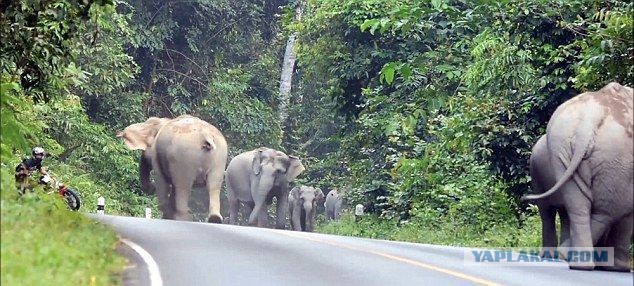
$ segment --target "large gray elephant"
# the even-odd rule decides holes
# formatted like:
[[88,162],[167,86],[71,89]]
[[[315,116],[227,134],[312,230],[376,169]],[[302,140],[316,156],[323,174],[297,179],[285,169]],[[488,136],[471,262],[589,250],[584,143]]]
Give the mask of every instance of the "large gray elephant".
[[[224,137],[216,127],[196,117],[184,115],[173,119],[151,117],[144,122],[130,125],[116,136],[123,138],[126,146],[132,150],[143,150],[140,160],[140,180],[144,191],[151,192],[154,187],[159,203],[159,207],[165,219],[192,220],[188,205],[191,190],[193,186],[205,186],[208,192],[210,201],[208,222],[222,223],[222,216],[220,212],[220,193],[227,157],[227,144]],[[150,170],[154,170],[156,185],[152,185],[150,179]]]
[[339,191],[335,189],[329,191],[326,197],[324,205],[327,218],[331,220],[338,220],[340,217],[343,205],[343,198]]
[[298,157],[290,156],[278,150],[263,147],[242,153],[233,158],[227,167],[225,176],[229,206],[230,224],[237,224],[239,202],[243,202],[249,210],[247,215],[249,215],[248,224],[263,227],[268,227],[268,219],[267,206],[271,204],[274,197],[278,200],[276,212],[277,217],[276,228],[285,229],[288,207],[289,184],[306,169]]
[[[563,198],[561,193],[556,193],[546,198],[536,200],[535,202],[539,209],[540,216],[542,221],[542,247],[556,247],[569,239],[570,235],[569,224],[569,220],[564,205]],[[547,147],[547,136],[542,135],[532,149],[529,164],[532,189],[534,194],[542,194],[556,184],[556,179],[550,165],[550,159]],[[558,239],[556,228],[556,216],[558,213],[560,217],[560,233],[561,237]]]
[[[580,94],[559,106],[552,116],[547,127],[547,146],[552,169],[556,182],[554,186],[542,194],[525,196],[524,199],[542,199],[559,191],[570,220],[570,246],[576,247],[592,248],[609,229],[620,237],[613,236],[608,241],[621,241],[630,240],[632,236],[632,226],[624,223],[631,219],[634,209],[633,166],[634,162],[633,135],[633,117],[634,91],[617,83],[610,83],[598,91]],[[622,245],[608,245],[615,247],[615,256],[619,264],[606,269],[621,271],[629,271],[629,265],[620,264],[621,257],[630,255]],[[570,267],[574,269],[593,270],[594,266],[570,262]]]
[[[569,247],[570,239],[569,219],[566,211],[561,193],[557,192],[548,197],[537,200],[535,202],[539,209],[540,215],[542,222],[542,246],[552,248],[559,246],[565,247]],[[530,160],[530,169],[532,189],[534,193],[540,194],[546,191],[555,185],[556,181],[550,165],[550,160],[547,148],[547,138],[545,135],[540,137],[532,149]],[[610,230],[607,230],[602,237],[594,246],[601,247],[615,246],[618,248],[629,247],[630,242],[624,233],[628,232],[628,228],[632,223],[632,216],[631,215],[614,223]],[[623,256],[624,251],[619,251],[615,258],[617,265],[627,265],[629,262],[629,256]],[[558,213],[560,217],[560,238],[557,237],[556,224],[555,220]],[[565,253],[560,253],[561,257],[565,257]],[[611,270],[610,266],[604,269]]]
[[288,201],[289,199],[289,211],[291,220],[291,228],[294,230],[299,231],[314,232],[314,227],[316,204],[320,202],[324,199],[324,195],[320,188],[316,188],[305,186],[293,188],[289,194]]

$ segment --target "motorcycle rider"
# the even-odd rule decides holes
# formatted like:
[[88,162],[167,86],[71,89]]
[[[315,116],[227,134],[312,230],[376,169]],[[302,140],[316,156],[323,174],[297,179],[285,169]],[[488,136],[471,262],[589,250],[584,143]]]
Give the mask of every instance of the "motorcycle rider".
[[33,147],[32,150],[32,157],[28,157],[24,159],[21,163],[16,166],[15,177],[16,181],[22,194],[28,185],[27,182],[28,177],[31,173],[31,172],[36,170],[42,175],[46,175],[46,169],[42,166],[42,162],[45,156],[45,150],[41,147]]

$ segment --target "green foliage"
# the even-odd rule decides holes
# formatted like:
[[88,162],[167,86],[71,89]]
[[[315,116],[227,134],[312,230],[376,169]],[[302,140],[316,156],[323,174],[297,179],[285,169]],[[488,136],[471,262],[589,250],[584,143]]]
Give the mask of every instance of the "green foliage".
[[72,62],[72,54],[77,44],[76,38],[78,30],[89,17],[89,12],[93,6],[113,4],[111,1],[81,1],[52,0],[48,1],[34,1],[18,2],[3,4],[3,12],[0,18],[0,33],[2,37],[0,47],[1,54],[0,61],[3,73],[8,72],[13,77],[17,77],[23,89],[37,100],[47,100],[65,88],[65,80],[62,76]]
[[632,28],[634,20],[633,3],[625,1],[613,1],[613,5],[602,7],[598,10],[593,10],[594,14],[587,18],[576,18],[572,23],[566,23],[567,28],[584,36],[576,40],[572,45],[581,48],[580,60],[575,66],[577,75],[570,80],[575,83],[575,87],[582,90],[589,89],[595,89],[603,87],[599,84],[608,81],[614,81],[631,84],[634,73],[634,33]]
[[14,148],[20,150],[27,150],[28,146],[25,137],[33,135],[26,130],[31,130],[36,128],[36,126],[27,127],[28,121],[20,119],[27,119],[22,117],[23,113],[17,110],[27,110],[31,107],[21,99],[21,91],[20,86],[17,82],[4,80],[9,78],[6,74],[3,74],[0,84],[0,89],[1,93],[0,97],[1,111],[0,109],[1,131],[1,156],[9,156]]

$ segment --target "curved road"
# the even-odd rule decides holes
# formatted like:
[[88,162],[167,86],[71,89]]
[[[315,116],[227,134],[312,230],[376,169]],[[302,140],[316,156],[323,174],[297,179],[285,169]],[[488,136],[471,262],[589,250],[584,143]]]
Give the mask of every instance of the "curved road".
[[[564,262],[553,262],[550,267],[469,266],[463,263],[463,248],[398,242],[238,226],[102,215],[89,215],[93,218],[112,226],[126,242],[133,246],[134,250],[127,248],[121,250],[138,265],[125,273],[125,284],[137,286],[146,285],[300,285],[305,286],[316,285],[506,285],[634,285],[634,274],[597,271],[571,271]],[[146,257],[142,260],[140,251]],[[155,272],[155,277],[147,275]]]

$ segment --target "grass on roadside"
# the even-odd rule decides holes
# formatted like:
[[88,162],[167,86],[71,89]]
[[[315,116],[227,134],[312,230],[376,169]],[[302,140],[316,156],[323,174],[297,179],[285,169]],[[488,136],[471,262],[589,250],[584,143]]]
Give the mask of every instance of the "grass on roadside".
[[89,219],[83,214],[66,210],[65,205],[56,193],[46,194],[41,190],[35,194],[29,194],[18,198],[12,175],[7,168],[2,168],[1,217],[1,285],[121,285],[120,275],[127,261],[116,252],[117,237],[114,232],[103,225]]
[[316,232],[349,236],[363,237],[379,239],[411,242],[442,245],[477,247],[538,247],[541,243],[541,224],[539,216],[528,216],[522,229],[511,225],[500,225],[481,233],[466,225],[460,225],[448,222],[436,227],[432,227],[413,222],[398,226],[395,220],[390,220],[371,215],[365,215],[359,222],[355,222],[353,214],[345,213],[339,221],[325,222],[321,218],[316,227]]

